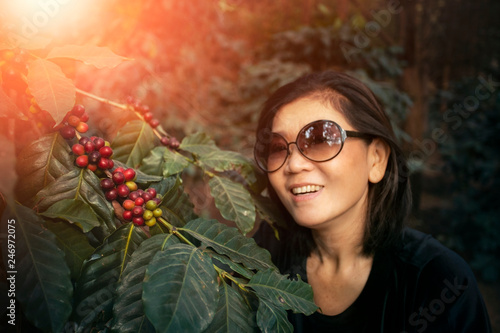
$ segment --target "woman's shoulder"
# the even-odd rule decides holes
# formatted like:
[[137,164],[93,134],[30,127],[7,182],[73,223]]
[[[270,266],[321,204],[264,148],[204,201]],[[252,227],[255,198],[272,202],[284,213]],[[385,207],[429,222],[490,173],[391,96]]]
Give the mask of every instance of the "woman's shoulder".
[[430,332],[491,332],[487,311],[472,270],[462,257],[442,244],[432,236],[413,229],[408,228],[403,231],[401,242],[396,253],[396,276],[398,276],[398,283],[394,283],[405,290],[397,290],[395,294],[405,294],[409,313],[405,314],[409,326]]
[[410,228],[404,228],[402,235],[401,240],[395,252],[398,261],[402,264],[413,268],[419,271],[433,267],[437,272],[442,270],[442,273],[455,274],[472,274],[470,267],[462,257],[458,254],[444,245],[432,236],[423,232]]

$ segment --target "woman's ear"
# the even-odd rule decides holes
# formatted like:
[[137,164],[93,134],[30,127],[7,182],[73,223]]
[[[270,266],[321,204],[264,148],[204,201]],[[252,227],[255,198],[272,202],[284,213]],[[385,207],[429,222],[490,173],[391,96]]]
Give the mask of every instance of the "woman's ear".
[[368,153],[369,161],[369,175],[368,180],[372,183],[377,183],[383,179],[387,166],[387,164],[391,149],[387,143],[383,140],[379,138],[375,138],[370,144]]

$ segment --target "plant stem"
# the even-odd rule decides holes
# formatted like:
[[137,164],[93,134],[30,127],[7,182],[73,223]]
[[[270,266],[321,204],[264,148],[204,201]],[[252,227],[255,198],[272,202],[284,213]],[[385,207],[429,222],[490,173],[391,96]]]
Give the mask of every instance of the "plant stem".
[[215,174],[207,170],[204,170],[204,173],[210,178],[216,177],[215,176]]
[[246,292],[248,292],[248,290],[238,281],[230,274],[224,270],[220,268],[214,264],[215,265],[213,265],[219,276],[222,279],[226,278],[230,280],[234,283],[241,289]]
[[[129,110],[133,111],[136,115],[138,117],[143,121],[145,121],[143,116],[138,112],[128,105],[115,102],[105,98],[101,97],[80,89],[76,87],[76,92],[87,97],[94,99],[102,103],[106,104],[125,110]],[[156,136],[160,139],[161,139],[163,135],[155,128],[151,128]],[[166,133],[164,134],[168,137],[171,137]]]
[[158,220],[165,226],[166,226],[169,232],[170,233],[175,235],[182,241],[187,244],[191,245],[192,246],[196,246],[191,242],[184,236],[179,232],[178,232],[176,227],[167,222],[166,220],[161,217],[159,217]]
[[[167,222],[166,220],[161,217],[157,218],[163,225],[167,227],[168,231],[172,234],[176,235],[180,240],[192,246],[196,246],[192,243],[179,232],[178,232],[176,227]],[[244,286],[235,279],[232,275],[228,273],[224,270],[213,264],[213,266],[221,278],[222,279],[226,278],[230,280],[234,283],[241,289],[244,291],[248,291]]]
[[125,104],[118,103],[101,97],[85,91],[78,88],[76,88],[76,92],[87,97],[94,99],[102,103],[106,104],[125,110],[127,110],[129,107]]

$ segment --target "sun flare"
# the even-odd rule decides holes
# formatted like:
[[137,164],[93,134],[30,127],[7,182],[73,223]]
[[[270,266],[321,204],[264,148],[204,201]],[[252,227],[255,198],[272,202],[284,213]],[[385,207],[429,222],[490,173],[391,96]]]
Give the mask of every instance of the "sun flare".
[[77,31],[78,23],[83,21],[89,14],[90,9],[95,9],[99,2],[93,1],[63,0],[20,0],[16,1],[12,1],[3,4],[3,11],[6,16],[6,26],[11,35],[15,35],[19,39],[26,41],[28,40],[32,41],[42,37],[51,39],[66,38]]

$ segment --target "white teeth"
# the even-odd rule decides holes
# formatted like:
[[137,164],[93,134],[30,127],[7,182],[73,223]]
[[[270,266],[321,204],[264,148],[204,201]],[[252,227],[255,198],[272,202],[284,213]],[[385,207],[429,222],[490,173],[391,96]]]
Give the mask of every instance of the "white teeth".
[[322,187],[323,186],[315,185],[305,185],[307,186],[297,187],[292,189],[292,193],[296,195],[299,194],[303,194],[308,193],[315,192],[319,191]]

